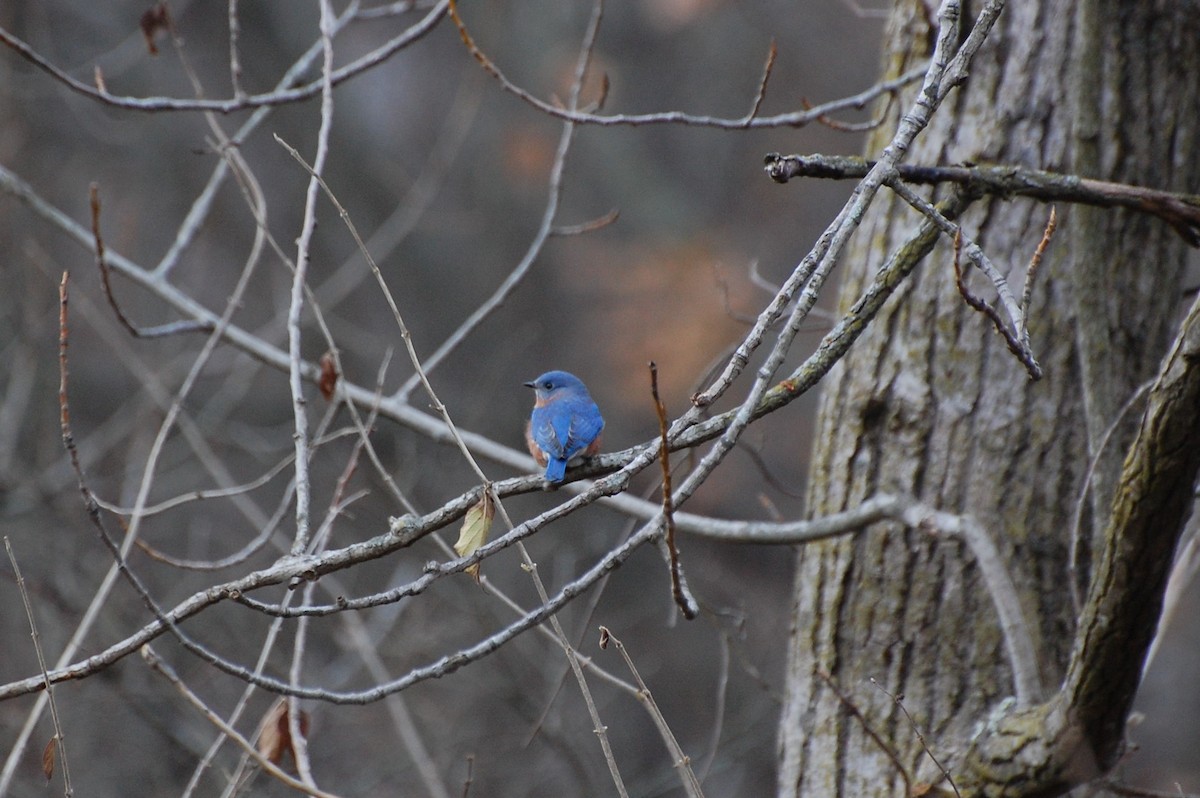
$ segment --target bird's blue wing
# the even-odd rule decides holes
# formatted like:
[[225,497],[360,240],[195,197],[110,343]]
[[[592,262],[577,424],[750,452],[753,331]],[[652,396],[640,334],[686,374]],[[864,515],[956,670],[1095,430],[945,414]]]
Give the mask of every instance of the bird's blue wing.
[[585,449],[597,438],[604,426],[604,420],[593,401],[576,402],[570,414],[571,421],[567,435],[565,448],[568,459],[575,454]]
[[566,459],[568,455],[564,443],[568,438],[570,423],[570,414],[554,405],[534,409],[531,418],[531,433],[535,442],[551,459]]

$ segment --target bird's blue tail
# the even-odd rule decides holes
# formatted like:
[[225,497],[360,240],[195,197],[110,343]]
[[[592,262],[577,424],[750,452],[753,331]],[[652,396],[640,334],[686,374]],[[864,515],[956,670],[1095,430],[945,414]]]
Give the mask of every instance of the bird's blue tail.
[[547,464],[545,474],[545,479],[553,483],[558,483],[563,481],[565,476],[566,460],[554,458],[549,458]]

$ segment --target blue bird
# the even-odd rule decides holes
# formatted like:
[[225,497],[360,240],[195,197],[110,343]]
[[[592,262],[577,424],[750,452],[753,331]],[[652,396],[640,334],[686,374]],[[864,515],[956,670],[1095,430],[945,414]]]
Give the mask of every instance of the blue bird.
[[562,483],[567,466],[599,452],[604,420],[582,381],[573,375],[563,371],[551,371],[523,384],[535,390],[535,404],[525,432],[528,449],[539,464],[545,467],[545,479],[551,483]]

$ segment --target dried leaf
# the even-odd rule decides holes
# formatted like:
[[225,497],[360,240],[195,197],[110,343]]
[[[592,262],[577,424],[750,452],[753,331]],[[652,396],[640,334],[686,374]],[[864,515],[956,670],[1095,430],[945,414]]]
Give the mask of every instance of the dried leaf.
[[42,767],[47,783],[52,779],[55,770],[58,744],[58,737],[55,735],[50,738],[43,751],[42,756]]
[[332,353],[326,352],[320,359],[320,375],[318,383],[319,390],[326,401],[331,401],[339,377],[336,366]]
[[[262,757],[279,766],[285,753],[292,752],[293,746],[289,723],[288,699],[280,698],[269,709],[260,723],[256,748]],[[309,714],[301,711],[299,725],[301,734],[307,737],[309,725]]]
[[155,37],[161,31],[169,31],[171,26],[169,11],[165,2],[159,2],[144,12],[140,20],[140,27],[150,54],[157,55],[158,49],[155,43]]
[[[485,489],[480,500],[467,511],[458,539],[453,548],[461,558],[470,555],[486,542],[495,513],[494,505],[489,491]],[[465,570],[478,582],[480,566],[476,563]]]

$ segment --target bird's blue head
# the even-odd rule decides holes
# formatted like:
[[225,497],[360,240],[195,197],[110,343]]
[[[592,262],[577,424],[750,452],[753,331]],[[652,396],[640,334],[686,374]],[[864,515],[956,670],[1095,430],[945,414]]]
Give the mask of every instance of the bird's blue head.
[[531,381],[523,384],[535,390],[538,402],[544,402],[552,396],[567,392],[577,392],[583,395],[587,395],[587,389],[579,378],[567,372],[558,370],[545,373]]

